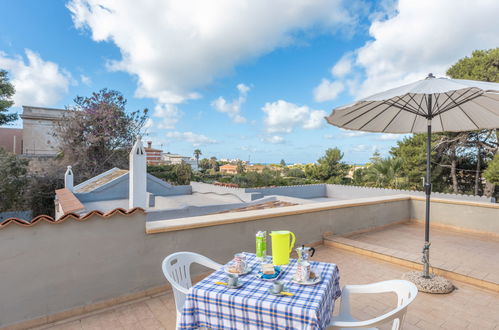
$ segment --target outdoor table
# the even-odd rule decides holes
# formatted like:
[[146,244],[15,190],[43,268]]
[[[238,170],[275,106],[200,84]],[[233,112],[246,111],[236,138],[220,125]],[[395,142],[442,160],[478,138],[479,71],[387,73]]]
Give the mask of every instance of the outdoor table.
[[290,264],[282,267],[283,272],[279,278],[284,284],[285,290],[294,294],[293,296],[276,296],[269,293],[273,282],[260,279],[256,277],[260,263],[253,254],[245,253],[247,262],[252,268],[251,273],[238,277],[243,283],[242,287],[235,289],[230,289],[223,285],[214,284],[218,281],[225,282],[228,277],[223,268],[216,271],[192,287],[187,295],[180,323],[180,329],[195,329],[201,327],[216,329],[324,329],[328,327],[331,319],[335,301],[341,294],[339,283],[339,272],[336,264],[310,261],[312,268],[321,278],[321,282],[315,285],[309,286],[296,284],[291,281],[296,269],[297,259],[291,259]]

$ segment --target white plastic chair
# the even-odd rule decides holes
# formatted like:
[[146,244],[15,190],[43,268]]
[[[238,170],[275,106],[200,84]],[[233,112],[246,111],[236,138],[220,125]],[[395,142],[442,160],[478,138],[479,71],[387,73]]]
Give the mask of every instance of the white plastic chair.
[[[411,282],[403,280],[391,280],[364,285],[346,285],[342,290],[341,301],[339,315],[333,318],[330,324],[331,329],[353,328],[376,329],[375,327],[393,320],[392,326],[392,330],[397,330],[402,329],[404,319],[409,304],[416,298],[418,291],[417,287]],[[389,312],[370,320],[360,321],[353,318],[350,312],[350,294],[367,293],[384,293],[386,292],[395,292],[397,295],[397,307]]]
[[172,286],[174,294],[177,316],[176,318],[178,327],[180,321],[180,317],[183,310],[185,299],[189,289],[192,285],[190,273],[190,267],[193,262],[215,270],[221,269],[222,265],[200,254],[189,252],[178,252],[170,255],[165,258],[162,263],[162,269],[165,276]]

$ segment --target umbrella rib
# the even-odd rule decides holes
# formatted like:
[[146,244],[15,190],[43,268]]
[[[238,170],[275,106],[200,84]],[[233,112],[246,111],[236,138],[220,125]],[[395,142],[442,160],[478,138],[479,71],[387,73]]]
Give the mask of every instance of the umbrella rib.
[[445,131],[442,118],[441,114],[438,114],[440,121],[442,129],[442,131]]
[[[418,109],[413,107],[409,104],[410,100],[412,100],[416,102],[414,99],[414,97],[409,93],[408,93],[398,97],[398,100],[391,102],[390,106],[394,106],[405,111],[416,113],[418,112]],[[403,102],[405,102],[405,104],[403,106],[399,105],[398,102],[400,100],[405,96],[407,96],[411,99]]]
[[353,121],[357,119],[366,114],[382,105],[385,105],[385,102],[383,102],[381,103],[370,109],[369,109],[363,113],[353,118],[342,125],[343,126],[350,124]]
[[448,97],[439,108],[437,112],[438,113],[439,113],[441,109],[445,109],[445,107],[446,107],[449,100],[458,90],[454,90],[450,95],[447,95]]
[[[363,105],[357,108],[355,108],[349,111],[342,115],[342,117],[346,116],[354,112],[362,109],[368,106],[373,104],[373,103],[377,101],[366,101],[366,104]],[[373,109],[375,108],[374,106]]]
[[475,92],[465,99],[458,102],[454,101],[449,95],[449,99],[454,103],[452,106],[449,106],[438,112],[438,114],[440,114],[450,110],[472,100],[473,99],[483,95],[481,90],[479,90]]
[[386,132],[385,131],[387,128],[395,119],[400,113],[402,110],[403,109],[399,109],[399,110],[395,116],[393,116],[393,117],[389,122],[384,128],[382,131],[382,132]]
[[421,109],[421,104],[423,104],[424,97],[423,96],[419,102],[418,108],[418,112],[414,115],[414,121],[412,122],[411,131],[412,133],[414,130],[414,126],[416,125],[416,121],[418,118],[418,116],[425,117],[419,114],[419,109]]
[[[406,103],[403,107],[399,108],[399,110],[396,115],[392,117],[392,118],[387,125],[383,128],[382,132],[386,132],[385,131],[388,127],[395,119],[401,112],[403,110],[407,111],[406,108],[404,107],[412,100],[414,100],[413,96],[410,95],[410,94],[406,94],[408,95],[410,99],[406,101],[405,101]],[[366,124],[364,126],[368,124],[366,122]],[[412,111],[408,111],[409,112],[411,112]]]

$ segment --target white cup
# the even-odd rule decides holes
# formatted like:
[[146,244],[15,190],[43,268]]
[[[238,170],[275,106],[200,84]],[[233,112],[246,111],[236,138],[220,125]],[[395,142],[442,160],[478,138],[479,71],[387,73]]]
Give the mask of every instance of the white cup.
[[228,286],[232,287],[236,287],[238,284],[238,275],[236,274],[228,274],[228,281],[227,279]]
[[272,292],[277,294],[283,291],[284,283],[280,281],[274,281],[273,283]]

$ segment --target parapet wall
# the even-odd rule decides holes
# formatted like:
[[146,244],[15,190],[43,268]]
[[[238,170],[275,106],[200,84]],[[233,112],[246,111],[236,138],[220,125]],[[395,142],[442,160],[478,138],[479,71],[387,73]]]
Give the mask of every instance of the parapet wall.
[[[388,196],[393,195],[404,194],[414,196],[419,196],[424,197],[426,194],[422,191],[391,189],[359,186],[344,185],[326,184],[327,197],[342,199]],[[470,201],[482,202],[486,203],[491,202],[490,198],[484,196],[480,196],[456,194],[432,192],[432,198],[437,198],[457,200]]]

